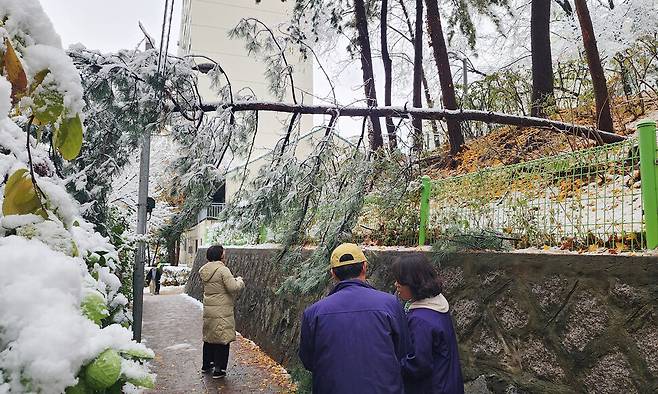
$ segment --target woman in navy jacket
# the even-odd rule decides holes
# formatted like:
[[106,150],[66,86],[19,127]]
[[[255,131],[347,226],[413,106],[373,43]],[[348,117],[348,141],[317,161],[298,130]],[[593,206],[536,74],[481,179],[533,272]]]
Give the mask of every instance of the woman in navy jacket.
[[442,293],[441,283],[435,269],[423,254],[401,259],[393,264],[392,271],[400,298],[410,302],[407,317],[410,334],[413,344],[413,352],[401,361],[406,394],[425,393],[439,394],[438,393],[460,394],[464,392],[457,342],[448,303]]

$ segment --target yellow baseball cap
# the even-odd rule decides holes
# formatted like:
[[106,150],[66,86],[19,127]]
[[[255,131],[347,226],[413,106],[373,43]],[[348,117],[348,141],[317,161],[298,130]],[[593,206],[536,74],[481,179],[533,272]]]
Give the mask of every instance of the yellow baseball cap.
[[347,265],[365,262],[366,258],[363,252],[359,246],[355,244],[351,243],[343,243],[336,248],[332,253],[330,263],[330,267],[334,268]]

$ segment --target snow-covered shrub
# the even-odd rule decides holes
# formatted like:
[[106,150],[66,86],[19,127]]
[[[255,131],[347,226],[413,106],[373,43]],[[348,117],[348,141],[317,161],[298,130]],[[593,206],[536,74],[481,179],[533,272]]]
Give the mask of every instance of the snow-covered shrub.
[[223,221],[223,220],[212,224],[208,229],[205,239],[207,244],[234,245],[244,245],[253,243],[257,236],[255,233],[251,234],[240,230],[231,220]]
[[0,202],[2,206],[0,223],[0,393],[38,392],[43,393],[82,392],[87,393],[108,389],[118,391],[129,386],[152,387],[153,377],[143,362],[154,354],[143,345],[133,341],[125,308],[129,300],[120,291],[122,284],[116,274],[121,268],[119,253],[109,240],[95,231],[93,225],[82,218],[79,205],[67,191],[48,150],[66,160],[74,160],[81,148],[83,131],[82,90],[79,76],[69,57],[62,50],[59,38],[37,0],[0,0],[0,52],[2,56],[0,67],[0,177]]
[[186,284],[191,268],[184,266],[164,266],[161,281],[162,286],[181,286]]

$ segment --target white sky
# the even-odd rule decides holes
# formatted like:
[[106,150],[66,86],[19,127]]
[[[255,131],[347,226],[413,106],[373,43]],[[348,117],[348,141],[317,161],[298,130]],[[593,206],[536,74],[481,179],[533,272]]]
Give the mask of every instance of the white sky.
[[[103,52],[115,51],[121,49],[134,48],[144,37],[138,26],[140,20],[149,33],[159,42],[164,10],[165,0],[40,0],[42,6],[62,39],[62,43],[65,49],[72,44],[81,43],[90,49],[97,49]],[[169,49],[169,53],[176,53],[180,22],[180,11],[183,0],[175,0]]]

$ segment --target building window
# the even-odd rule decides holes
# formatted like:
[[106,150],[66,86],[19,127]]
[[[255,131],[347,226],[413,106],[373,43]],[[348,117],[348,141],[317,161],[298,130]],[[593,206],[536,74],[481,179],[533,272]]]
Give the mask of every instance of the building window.
[[226,197],[225,199],[226,191],[225,183],[223,183],[217,191],[213,194],[212,199],[212,203],[215,204],[222,204],[226,202]]

